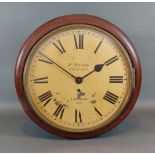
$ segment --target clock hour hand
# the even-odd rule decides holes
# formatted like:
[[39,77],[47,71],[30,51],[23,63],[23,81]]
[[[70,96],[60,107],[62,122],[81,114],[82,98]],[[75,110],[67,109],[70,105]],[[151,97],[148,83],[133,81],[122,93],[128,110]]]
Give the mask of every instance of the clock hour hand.
[[95,72],[100,72],[105,64],[106,63],[102,64],[98,64],[94,66],[94,69],[82,77],[77,77],[76,76],[75,81],[77,84],[81,84],[82,83],[84,78],[85,78],[91,74]]
[[63,68],[52,60],[48,57],[42,53],[40,52],[39,52],[41,55],[48,59],[51,63],[49,64],[55,64],[57,67],[61,69],[75,79],[76,77],[69,72],[65,69]]
[[100,64],[95,65],[93,70],[85,75],[86,76],[81,77],[82,80],[86,77],[93,73],[94,72],[100,72],[102,70],[103,66],[107,65],[105,66],[107,66],[114,62],[118,60],[118,58],[119,57],[115,56],[111,58],[106,61],[104,62],[106,63]]
[[94,72],[100,72],[105,64],[106,63],[102,64],[99,64],[95,65],[93,70],[82,77],[83,79],[88,76]]
[[107,66],[114,62],[118,60],[118,58],[119,57],[115,56],[111,58],[106,61],[104,62],[106,63],[100,64],[96,64],[94,67],[94,69],[82,77],[77,77],[76,76],[75,81],[77,84],[81,84],[83,81],[83,79],[95,72],[100,72],[105,65]]

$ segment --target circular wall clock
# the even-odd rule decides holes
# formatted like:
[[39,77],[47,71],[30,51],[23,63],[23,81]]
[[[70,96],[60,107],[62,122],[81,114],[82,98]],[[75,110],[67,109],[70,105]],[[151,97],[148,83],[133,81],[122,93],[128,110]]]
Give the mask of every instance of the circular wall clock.
[[31,34],[22,47],[17,61],[15,73],[15,81],[17,93],[22,106],[25,111],[33,121],[48,132],[68,138],[89,138],[97,136],[117,126],[131,111],[135,104],[140,90],[141,80],[141,69],[140,62],[135,49],[125,34],[118,28],[116,26],[105,20],[94,16],[86,15],[67,15],[51,20],[44,24]]

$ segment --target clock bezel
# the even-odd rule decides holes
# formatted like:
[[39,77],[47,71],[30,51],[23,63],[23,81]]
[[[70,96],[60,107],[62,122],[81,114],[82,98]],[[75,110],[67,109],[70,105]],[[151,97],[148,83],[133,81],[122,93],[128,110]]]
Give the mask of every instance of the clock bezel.
[[[22,47],[19,54],[16,64],[15,73],[15,83],[17,94],[19,98],[21,104],[24,110],[27,114],[34,122],[47,131],[54,134],[68,138],[76,139],[83,138],[89,138],[97,136],[103,133],[108,131],[116,126],[126,118],[133,108],[135,104],[139,94],[141,85],[141,81],[142,77],[140,61],[135,48],[127,36],[117,27],[111,23],[104,19],[95,16],[89,15],[79,14],[75,14],[73,15],[68,15],[56,18],[47,22],[34,31],[25,42]],[[113,36],[119,40],[126,50],[130,58],[132,65],[135,70],[135,88],[134,88],[130,98],[126,106],[122,112],[116,119],[106,126],[102,127],[99,128],[92,131],[82,132],[75,132],[65,131],[51,126],[38,117],[28,102],[24,89],[23,80],[23,76],[25,64],[28,56],[34,46],[39,40],[50,32],[54,30],[63,26],[70,25],[72,24],[85,24],[95,26],[102,29],[107,31],[113,35]]]

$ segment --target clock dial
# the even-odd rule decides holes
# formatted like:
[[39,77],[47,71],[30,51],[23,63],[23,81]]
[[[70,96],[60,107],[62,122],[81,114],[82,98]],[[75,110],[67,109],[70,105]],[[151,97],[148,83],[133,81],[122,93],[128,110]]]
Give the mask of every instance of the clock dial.
[[28,57],[24,71],[24,87],[27,98],[34,111],[39,117],[50,125],[54,126],[60,129],[75,132],[84,132],[94,130],[106,125],[114,120],[124,109],[131,94],[133,86],[134,80],[132,72],[132,65],[125,49],[120,42],[109,33],[108,32],[90,25],[78,24],[74,24],[69,26],[65,26],[57,29],[44,36],[32,49]]

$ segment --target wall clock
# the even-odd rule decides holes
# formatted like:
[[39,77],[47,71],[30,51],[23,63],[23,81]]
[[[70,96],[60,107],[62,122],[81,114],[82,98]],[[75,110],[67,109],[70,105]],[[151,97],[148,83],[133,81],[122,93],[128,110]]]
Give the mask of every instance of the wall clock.
[[118,28],[106,20],[94,16],[86,15],[68,15],[54,19],[44,24],[31,34],[22,47],[17,61],[15,73],[15,81],[17,93],[21,104],[24,110],[33,121],[48,132],[68,138],[89,138],[97,136],[111,129],[119,124],[131,111],[134,106],[140,90],[141,80],[141,69],[140,62],[135,49],[125,34]]

